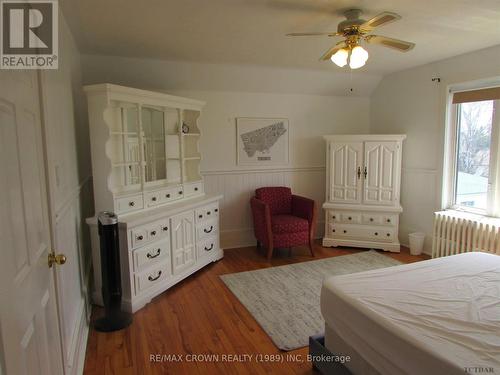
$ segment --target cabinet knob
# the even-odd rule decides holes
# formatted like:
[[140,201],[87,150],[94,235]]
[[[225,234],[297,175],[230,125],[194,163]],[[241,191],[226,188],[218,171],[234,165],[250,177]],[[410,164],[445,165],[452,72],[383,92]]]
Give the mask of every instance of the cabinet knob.
[[348,217],[348,220],[352,220],[352,217]]
[[347,230],[342,231],[345,233],[347,233]]
[[204,216],[200,214],[200,215],[197,217],[201,219],[201,218]]
[[140,241],[141,240],[143,240],[143,236],[141,235],[137,236],[136,239]]
[[208,210],[207,215],[210,215],[212,213],[209,211]]
[[168,231],[168,226],[165,226],[163,227],[162,228],[163,231]]
[[373,233],[376,235],[374,236],[378,236],[378,232]]
[[387,222],[390,223],[391,221],[391,219],[387,219]]
[[154,202],[157,201],[157,197],[152,197],[152,201]]
[[197,191],[198,191],[198,187],[195,187],[194,190]]
[[372,218],[370,218],[370,222],[373,222],[374,219]]
[[156,231],[152,231],[151,234],[153,236],[157,235],[156,234]]
[[390,233],[387,233],[387,237],[390,237]]
[[179,191],[178,194],[181,195],[184,193],[181,191]]
[[331,231],[334,233],[337,231],[334,229]]
[[170,198],[171,195],[170,194],[166,194],[165,196],[166,198]]
[[218,209],[213,210],[217,213],[218,211]]
[[135,203],[134,201],[130,201],[129,204],[130,207],[132,207],[136,204]]
[[336,216],[334,215],[333,214],[332,219],[336,219]]

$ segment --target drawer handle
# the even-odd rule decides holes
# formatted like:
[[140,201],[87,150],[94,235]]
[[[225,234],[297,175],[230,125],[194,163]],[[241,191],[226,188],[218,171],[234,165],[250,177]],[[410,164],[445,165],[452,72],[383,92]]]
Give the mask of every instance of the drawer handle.
[[372,218],[369,219],[371,223],[372,222],[375,220]]
[[390,237],[390,233],[387,233],[387,236]]
[[170,198],[170,194],[166,194],[165,196],[166,198]]
[[348,220],[352,220],[352,217],[348,217]]
[[154,202],[157,201],[157,197],[152,197],[152,199],[150,199]]
[[168,226],[164,226],[166,227],[162,227],[163,232],[164,231],[168,231]]
[[200,215],[197,217],[201,219],[201,218],[204,216],[200,214]]
[[135,203],[134,201],[130,201],[129,204],[130,207],[132,207],[136,204]]
[[158,248],[156,254],[153,254],[147,253],[147,258],[152,259],[153,259],[159,256],[161,252],[161,250],[162,249]]
[[205,227],[204,230],[204,232],[207,233],[211,233],[213,229],[213,226],[210,226],[210,228],[208,231]]
[[390,223],[391,221],[391,219],[387,219],[387,222]]
[[158,275],[155,277],[149,276],[148,279],[149,281],[153,281],[157,280],[161,275],[162,273],[161,269],[159,272],[158,270]]
[[156,234],[156,231],[152,231],[151,234],[153,236],[157,235]]
[[212,213],[209,211],[208,210],[207,215],[210,215]]
[[347,233],[347,230],[344,230],[343,233]]
[[337,231],[334,229],[331,231],[334,233]]
[[181,191],[179,191],[178,194],[181,195],[184,193]]
[[378,232],[373,233],[376,235],[374,236],[378,236]]
[[198,191],[198,187],[195,187],[194,190],[197,191]]
[[213,249],[214,245],[213,242],[210,247],[211,248],[204,247],[204,250],[207,251],[211,251]]
[[218,209],[213,210],[217,213],[218,211]]
[[332,219],[336,219],[336,218],[335,214],[333,217],[332,215]]
[[141,235],[137,236],[136,239],[140,241],[143,240],[144,237]]

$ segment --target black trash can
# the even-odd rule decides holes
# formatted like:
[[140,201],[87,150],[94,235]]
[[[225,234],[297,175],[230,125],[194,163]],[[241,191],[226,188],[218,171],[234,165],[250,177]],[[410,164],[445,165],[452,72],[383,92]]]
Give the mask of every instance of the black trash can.
[[116,215],[111,212],[103,211],[98,216],[98,231],[100,239],[101,270],[102,282],[102,295],[105,312],[105,316],[99,319],[94,322],[94,327],[97,331],[108,332],[119,330],[124,328],[130,325],[132,321],[132,314],[125,312],[121,310],[122,293],[121,284],[120,252],[119,245],[118,220]]

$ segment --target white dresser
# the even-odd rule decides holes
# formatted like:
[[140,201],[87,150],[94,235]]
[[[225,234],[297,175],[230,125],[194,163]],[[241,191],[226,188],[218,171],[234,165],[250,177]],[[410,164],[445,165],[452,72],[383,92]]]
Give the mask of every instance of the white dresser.
[[[95,212],[110,211],[117,213],[119,224],[123,308],[134,313],[157,295],[208,264],[222,258],[223,252],[219,244],[219,207],[220,195],[206,195],[200,170],[201,155],[198,146],[201,133],[198,121],[204,102],[148,91],[109,84],[85,86],[88,98],[95,207]],[[93,298],[95,303],[102,304],[100,258],[100,249],[96,217],[86,219],[91,229],[94,284]]]
[[348,246],[379,249],[394,252],[400,252],[400,245],[398,237],[399,221],[399,214],[403,211],[400,202],[401,161],[402,153],[402,145],[405,135],[330,135],[324,137],[327,143],[327,171],[326,196],[327,200],[323,205],[325,212],[325,235],[323,239],[323,246]]

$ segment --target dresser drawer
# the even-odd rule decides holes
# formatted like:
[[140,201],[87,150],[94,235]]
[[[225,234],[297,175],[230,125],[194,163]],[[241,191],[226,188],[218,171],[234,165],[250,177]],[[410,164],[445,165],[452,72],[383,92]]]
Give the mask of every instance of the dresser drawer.
[[199,242],[198,241],[197,248],[198,258],[201,258],[209,255],[213,253],[219,249],[219,240],[217,236],[213,236],[206,239]]
[[219,216],[219,212],[218,203],[215,203],[196,209],[195,216],[197,224],[198,223],[208,220],[218,218]]
[[146,290],[151,287],[159,284],[166,278],[170,275],[170,260],[163,263],[152,267],[140,273],[135,273],[135,291],[136,295]]
[[184,184],[184,195],[187,196],[199,194],[203,194],[203,182],[198,182],[196,183]]
[[175,186],[163,189],[160,192],[160,199],[162,203],[166,203],[179,199],[183,197],[183,190],[182,186],[178,185],[180,186]]
[[373,226],[353,225],[333,224],[329,224],[329,236],[336,238],[343,238],[357,240],[366,240],[386,242],[393,242],[395,239],[395,231],[393,227]]
[[136,248],[142,246],[147,243],[153,241],[157,240],[162,238],[169,237],[170,230],[169,223],[169,217],[161,220],[157,221],[138,227],[134,228],[130,230],[131,242],[132,248]]
[[397,225],[398,219],[398,215],[388,214],[371,213],[367,213],[362,215],[362,224],[377,225],[382,225],[393,226]]
[[328,221],[331,223],[337,223],[356,224],[360,224],[362,221],[362,215],[358,212],[347,211],[335,210],[329,210],[328,213]]
[[169,241],[163,241],[155,243],[154,245],[145,246],[145,247],[134,250],[132,254],[133,260],[134,271],[137,272],[152,265],[157,263],[162,262],[166,259],[170,259],[170,248]]
[[137,210],[143,209],[144,207],[143,199],[142,194],[137,194],[115,199],[115,204],[116,210],[120,213],[131,212]]
[[198,224],[197,225],[197,241],[199,241],[214,235],[218,234],[218,220],[211,220],[209,221],[204,221]]

